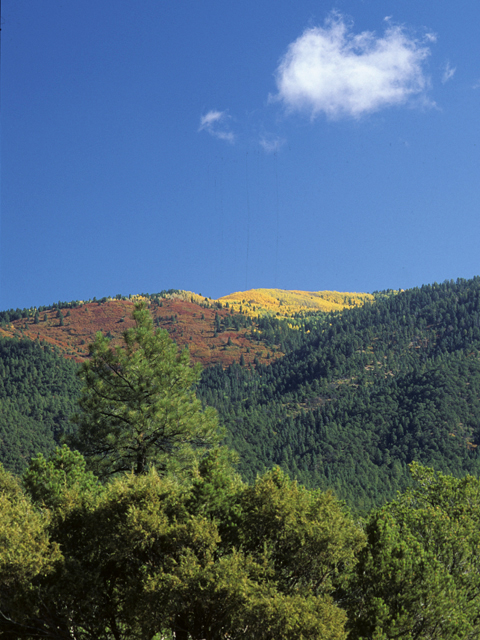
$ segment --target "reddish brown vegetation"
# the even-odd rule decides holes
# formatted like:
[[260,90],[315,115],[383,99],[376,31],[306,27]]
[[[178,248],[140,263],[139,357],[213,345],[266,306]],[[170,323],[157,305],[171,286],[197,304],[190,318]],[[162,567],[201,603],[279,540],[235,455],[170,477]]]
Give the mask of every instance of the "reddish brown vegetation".
[[[180,299],[167,299],[162,301],[162,306],[152,303],[149,307],[156,325],[167,330],[171,337],[181,347],[188,346],[193,362],[200,362],[204,367],[219,363],[225,366],[240,361],[242,354],[246,365],[253,363],[256,356],[261,363],[268,363],[267,353],[274,357],[282,355],[279,351],[272,353],[270,349],[263,344],[251,340],[246,336],[250,329],[231,330],[222,332],[215,336],[214,323],[216,314],[223,317],[232,313],[227,309],[205,308],[196,303],[184,301]],[[92,342],[97,331],[111,336],[114,344],[119,343],[123,331],[134,325],[131,316],[134,303],[127,300],[112,300],[103,303],[93,302],[69,310],[65,309],[61,310],[63,317],[63,327],[55,309],[40,313],[40,323],[35,324],[33,318],[17,320],[11,323],[7,329],[0,330],[0,334],[10,336],[22,334],[27,338],[34,340],[38,338],[58,347],[67,356],[81,362],[88,354],[88,345]],[[43,320],[46,312],[47,320]],[[230,337],[231,345],[227,344]]]

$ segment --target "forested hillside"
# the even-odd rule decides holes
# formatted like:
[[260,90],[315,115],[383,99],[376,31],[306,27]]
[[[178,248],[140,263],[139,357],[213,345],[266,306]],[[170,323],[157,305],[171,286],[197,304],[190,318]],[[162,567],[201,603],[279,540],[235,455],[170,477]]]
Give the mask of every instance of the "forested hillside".
[[[308,487],[333,488],[337,495],[363,511],[382,503],[410,483],[407,465],[415,460],[455,475],[479,474],[480,406],[480,278],[429,285],[406,291],[377,293],[363,305],[337,312],[296,313],[287,318],[265,314],[259,317],[234,312],[228,307],[199,306],[199,300],[175,299],[179,313],[173,319],[168,307],[171,299],[147,299],[156,326],[161,326],[162,313],[172,325],[170,335],[183,346],[193,336],[209,333],[222,347],[201,352],[226,353],[230,359],[205,368],[198,391],[204,403],[216,407],[228,432],[227,443],[240,453],[239,471],[251,482],[257,474],[277,464]],[[37,341],[3,339],[2,344],[2,459],[11,470],[20,470],[34,450],[47,451],[66,426],[78,392],[74,363]],[[131,321],[125,315],[130,302],[119,300],[126,307],[116,321],[119,330]],[[98,301],[86,313],[97,318],[106,302]],[[188,325],[182,319],[183,305],[188,315]],[[35,318],[25,320],[34,326]]]
[[76,407],[76,399],[80,389],[80,383],[75,374],[77,367],[73,362],[65,359],[53,348],[48,345],[22,340],[0,338],[0,461],[9,469],[18,473],[23,471],[32,456],[39,452],[47,452],[52,450],[61,435],[71,429],[69,418]]
[[398,293],[376,294],[376,303],[330,315],[327,325],[320,324],[305,335],[302,345],[268,367],[260,366],[254,371],[234,365],[225,370],[215,367],[204,371],[201,393],[206,403],[216,406],[229,431],[229,443],[242,455],[241,472],[252,480],[257,472],[277,463],[308,486],[333,487],[338,495],[365,510],[391,497],[410,481],[406,465],[414,459],[442,470],[458,474],[477,473],[480,469],[477,447],[479,441],[480,341],[480,278],[426,286]]

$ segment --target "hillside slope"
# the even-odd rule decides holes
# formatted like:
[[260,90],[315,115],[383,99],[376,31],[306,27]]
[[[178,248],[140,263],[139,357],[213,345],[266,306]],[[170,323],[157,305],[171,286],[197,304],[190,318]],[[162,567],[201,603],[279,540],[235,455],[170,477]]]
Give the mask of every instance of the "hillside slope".
[[204,371],[201,393],[206,403],[216,406],[229,431],[229,441],[242,455],[241,469],[245,477],[253,478],[258,471],[277,463],[304,483],[312,486],[333,487],[338,495],[365,509],[390,498],[409,481],[407,464],[415,459],[442,470],[459,474],[480,472],[480,414],[480,277],[377,296],[376,302],[329,317],[328,323],[320,325],[305,335],[302,345],[268,367],[261,366],[255,371],[245,371],[234,365],[225,371],[215,368]]
[[[188,346],[192,359],[206,366],[219,363],[226,366],[243,358],[245,364],[253,363],[256,358],[259,362],[267,362],[269,358],[278,356],[260,340],[252,341],[250,337],[251,319],[213,302],[199,302],[191,295],[179,295],[146,301],[157,326],[166,330],[181,347]],[[112,337],[113,345],[118,342],[124,330],[134,325],[131,316],[134,306],[134,300],[109,300],[84,303],[66,308],[51,308],[40,311],[35,320],[35,314],[3,323],[0,329],[0,336],[40,340],[57,347],[68,357],[80,361],[88,355],[88,344],[93,341],[96,332],[100,331]]]
[[260,317],[246,315],[227,302],[213,301],[191,292],[172,290],[153,295],[141,294],[128,299],[117,296],[113,299],[59,303],[47,308],[0,311],[0,459],[9,469],[19,472],[36,451],[47,451],[57,444],[62,433],[71,428],[68,418],[74,410],[79,389],[75,361],[80,362],[88,355],[88,347],[98,330],[112,338],[112,344],[119,344],[123,330],[134,325],[131,316],[135,300],[145,300],[157,326],[165,329],[180,346],[188,346],[193,361],[200,362],[205,366],[217,365],[223,368],[235,362],[253,368],[270,362],[302,343],[306,332],[325,321],[326,315],[316,312],[300,319],[284,321],[264,308]]
[[70,430],[69,416],[76,410],[76,398],[80,391],[80,382],[76,375],[77,365],[61,356],[59,350],[26,339],[22,340],[0,338],[0,460],[8,469],[18,473],[22,472],[31,457],[39,452],[47,453],[58,443],[61,435]]

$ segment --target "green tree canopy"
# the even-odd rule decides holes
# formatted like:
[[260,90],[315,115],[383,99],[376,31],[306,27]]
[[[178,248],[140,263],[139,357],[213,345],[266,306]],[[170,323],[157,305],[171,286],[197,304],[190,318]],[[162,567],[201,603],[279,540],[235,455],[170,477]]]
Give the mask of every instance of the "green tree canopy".
[[26,491],[37,505],[60,511],[63,504],[71,502],[72,494],[79,496],[95,495],[101,492],[102,486],[96,476],[90,471],[86,471],[86,462],[83,456],[77,451],[70,450],[66,444],[61,447],[57,447],[46,459],[41,452],[32,459],[28,468],[23,475],[23,485]]
[[366,529],[368,543],[360,555],[356,578],[350,586],[350,640],[426,639],[433,640],[455,639],[466,640],[480,637],[480,480],[471,476],[460,479],[439,473],[413,462],[411,469],[416,486],[370,516]]
[[124,331],[122,347],[112,347],[108,338],[99,333],[89,349],[90,357],[81,367],[80,374],[86,384],[79,402],[82,411],[73,418],[78,426],[77,434],[69,441],[86,457],[90,469],[101,477],[132,470],[137,474],[144,474],[152,464],[162,473],[171,465],[181,466],[192,460],[197,450],[217,444],[221,436],[215,410],[211,408],[204,409],[194,393],[200,374],[199,367],[191,367],[187,348],[181,352],[165,330],[155,329],[145,304],[138,303],[133,313],[135,327]]
[[36,510],[27,496],[23,493],[19,484],[14,477],[0,466],[0,637],[11,639],[22,637],[42,637],[43,631],[48,638],[48,620],[42,617],[42,599],[34,585],[50,576],[63,558],[58,544],[50,542],[48,530],[50,520],[48,512],[40,512]]
[[345,614],[335,597],[335,584],[354,562],[354,557],[364,539],[340,503],[330,495],[301,489],[278,469],[258,479],[253,488],[243,484],[231,468],[222,450],[209,452],[192,474],[192,483],[181,482],[170,475],[160,477],[154,467],[144,474],[121,474],[101,486],[84,467],[79,454],[62,447],[47,458],[35,458],[23,481],[33,499],[25,495],[11,476],[0,474],[0,501],[2,508],[0,567],[0,637],[15,640],[39,638],[58,640],[151,640],[157,638],[191,640],[346,640]]

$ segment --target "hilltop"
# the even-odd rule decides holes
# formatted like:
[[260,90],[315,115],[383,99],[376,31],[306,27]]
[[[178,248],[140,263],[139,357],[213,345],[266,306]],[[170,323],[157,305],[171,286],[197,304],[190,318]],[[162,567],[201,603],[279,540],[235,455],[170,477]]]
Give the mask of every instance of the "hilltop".
[[324,291],[311,292],[296,290],[266,289],[261,288],[229,294],[218,299],[223,303],[228,303],[237,311],[252,315],[274,314],[285,318],[303,313],[341,311],[345,309],[363,305],[366,301],[374,301],[373,294]]
[[[231,330],[217,332],[215,327],[232,314],[228,308],[216,308],[181,295],[163,299],[159,302],[149,300],[149,307],[156,325],[168,331],[171,337],[182,347],[188,346],[193,360],[204,365],[221,363],[226,366],[239,359],[243,355],[246,363],[253,362],[255,358],[266,359],[269,352],[260,345],[255,345],[255,352],[251,347],[253,346],[246,336],[247,328],[237,322],[238,330],[233,325]],[[35,316],[13,320],[0,329],[0,335],[7,337],[23,337],[33,340],[44,341],[59,348],[66,357],[81,361],[88,355],[88,346],[93,340],[96,332],[100,331],[112,338],[112,344],[118,343],[123,331],[134,325],[131,316],[136,298],[132,300],[109,300],[83,303],[69,308],[51,308],[40,311],[35,322]]]
[[[22,337],[32,340],[40,340],[58,348],[67,357],[81,362],[88,354],[88,344],[92,342],[97,331],[109,335],[115,345],[125,329],[134,325],[131,316],[135,301],[144,300],[148,304],[156,326],[167,330],[171,337],[182,347],[188,346],[193,361],[199,362],[204,366],[219,364],[226,366],[241,360],[243,365],[265,363],[285,354],[280,348],[280,336],[276,343],[274,337],[262,340],[263,325],[258,320],[273,317],[279,319],[322,312],[337,311],[359,305],[374,298],[369,294],[322,292],[284,291],[276,289],[259,289],[236,293],[214,300],[189,291],[170,290],[155,294],[139,294],[127,298],[120,296],[85,302],[77,301],[44,307],[5,312],[1,314],[0,337]],[[290,329],[300,326],[290,323]]]

